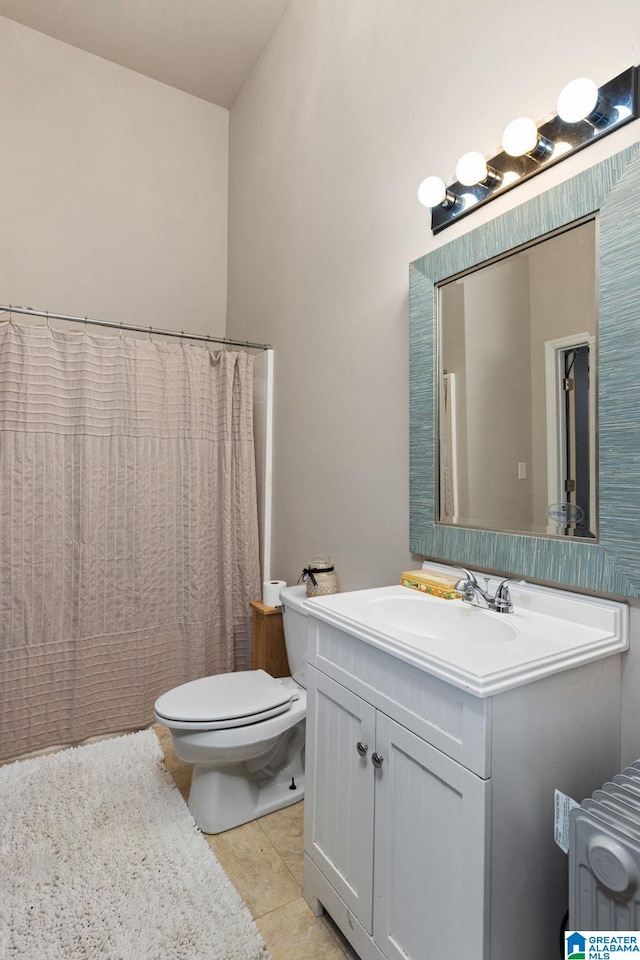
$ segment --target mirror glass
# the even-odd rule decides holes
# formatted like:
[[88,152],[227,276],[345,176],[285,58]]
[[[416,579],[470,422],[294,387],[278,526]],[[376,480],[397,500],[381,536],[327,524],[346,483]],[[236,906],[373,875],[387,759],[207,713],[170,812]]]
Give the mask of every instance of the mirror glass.
[[557,231],[436,285],[438,353],[438,438],[439,472],[438,522],[460,526],[547,536],[596,538],[596,331],[597,327],[596,222],[595,217],[565,229]]

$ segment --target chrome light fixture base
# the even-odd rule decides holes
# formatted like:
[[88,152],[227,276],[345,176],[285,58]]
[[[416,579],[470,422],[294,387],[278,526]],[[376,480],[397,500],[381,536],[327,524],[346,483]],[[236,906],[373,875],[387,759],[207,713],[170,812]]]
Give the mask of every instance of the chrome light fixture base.
[[502,151],[487,162],[488,168],[498,174],[497,180],[466,186],[457,181],[447,186],[447,196],[457,197],[457,202],[447,205],[442,204],[431,208],[431,231],[436,234],[469,214],[475,209],[605,136],[629,122],[638,118],[639,100],[639,67],[631,67],[600,87],[596,115],[574,122],[568,122],[557,116],[537,128],[540,143],[553,145],[553,149],[535,149],[528,154],[514,157]]

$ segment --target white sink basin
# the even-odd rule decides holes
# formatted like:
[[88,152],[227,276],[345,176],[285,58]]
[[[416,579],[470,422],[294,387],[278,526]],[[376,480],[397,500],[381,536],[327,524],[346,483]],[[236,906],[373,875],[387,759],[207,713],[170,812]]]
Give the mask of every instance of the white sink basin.
[[[457,600],[440,599],[399,585],[315,598],[305,601],[309,614],[327,622],[480,697],[486,697],[572,667],[628,649],[628,609],[626,604],[528,584],[514,584],[509,586],[515,610],[512,614],[500,614]],[[489,585],[495,591],[496,581]]]
[[400,597],[382,597],[371,601],[370,608],[372,619],[387,627],[409,633],[421,638],[428,637],[453,643],[500,644],[512,641],[518,636],[518,630],[509,621],[510,615],[498,614],[455,601],[444,601],[440,604],[430,603],[429,598],[407,589],[407,595]]

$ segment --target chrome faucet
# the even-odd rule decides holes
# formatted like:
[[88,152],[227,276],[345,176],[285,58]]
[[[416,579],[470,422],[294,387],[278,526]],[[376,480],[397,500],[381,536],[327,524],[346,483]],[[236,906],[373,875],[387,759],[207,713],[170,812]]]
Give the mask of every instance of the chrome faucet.
[[514,609],[508,586],[510,582],[524,583],[524,580],[516,581],[511,578],[506,578],[499,583],[493,596],[488,592],[488,578],[486,578],[485,590],[479,585],[474,574],[462,567],[464,577],[456,583],[455,589],[463,594],[463,601],[479,606],[482,597],[488,609],[501,614],[513,613]]

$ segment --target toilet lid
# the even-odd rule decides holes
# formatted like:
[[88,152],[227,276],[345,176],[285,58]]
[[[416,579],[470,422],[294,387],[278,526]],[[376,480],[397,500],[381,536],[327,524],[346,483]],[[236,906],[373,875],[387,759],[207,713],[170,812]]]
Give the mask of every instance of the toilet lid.
[[187,723],[212,724],[219,726],[233,726],[255,722],[288,710],[296,693],[262,670],[251,670],[206,677],[183,684],[159,697],[155,705],[155,712],[159,717]]

